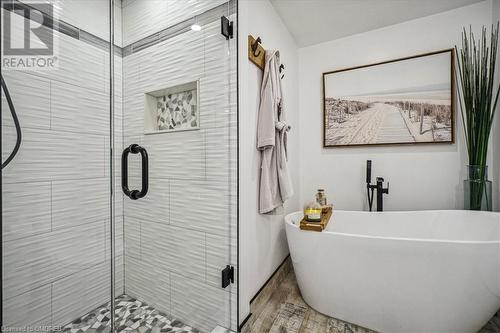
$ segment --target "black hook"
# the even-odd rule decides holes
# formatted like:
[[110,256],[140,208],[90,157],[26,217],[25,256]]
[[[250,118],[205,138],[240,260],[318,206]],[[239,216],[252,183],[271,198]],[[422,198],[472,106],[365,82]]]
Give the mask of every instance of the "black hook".
[[251,47],[253,52],[253,56],[256,57],[258,57],[261,53],[260,49],[256,54],[257,49],[258,51],[258,45],[263,42],[262,41],[260,37],[259,37],[255,40],[255,44],[254,42]]
[[[285,67],[282,63],[279,68],[279,72],[282,73],[282,71],[286,70],[285,69]],[[283,79],[285,75],[286,74],[282,74],[281,77],[281,79]]]

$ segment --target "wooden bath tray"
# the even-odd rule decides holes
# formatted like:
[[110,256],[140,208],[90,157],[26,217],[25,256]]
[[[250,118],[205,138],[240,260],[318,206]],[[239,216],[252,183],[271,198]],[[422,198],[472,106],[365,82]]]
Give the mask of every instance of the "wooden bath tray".
[[328,207],[323,209],[321,216],[321,221],[319,222],[308,222],[305,218],[305,216],[300,222],[300,229],[303,230],[322,232],[327,226],[332,215],[333,209],[332,205]]

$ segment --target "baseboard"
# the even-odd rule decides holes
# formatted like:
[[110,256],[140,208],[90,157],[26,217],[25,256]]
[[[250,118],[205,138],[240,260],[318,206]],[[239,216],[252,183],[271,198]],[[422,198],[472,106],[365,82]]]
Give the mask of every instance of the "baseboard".
[[247,316],[242,322],[239,326],[238,328],[238,332],[242,332],[242,330],[243,328],[251,317],[252,315],[252,313],[249,313]]
[[[284,268],[286,269],[287,267],[284,267],[287,262],[289,261],[290,255],[287,255],[285,258],[271,275],[266,281],[252,298],[250,301],[250,303],[251,305],[254,301],[268,285],[276,276],[277,273],[282,271]],[[286,271],[289,272],[289,269]]]
[[290,256],[288,255],[254,296],[250,302],[250,314],[240,326],[240,332],[244,333],[249,332],[252,326],[255,319],[258,318],[265,305],[271,296],[277,289],[279,285],[283,282],[292,269],[292,265]]

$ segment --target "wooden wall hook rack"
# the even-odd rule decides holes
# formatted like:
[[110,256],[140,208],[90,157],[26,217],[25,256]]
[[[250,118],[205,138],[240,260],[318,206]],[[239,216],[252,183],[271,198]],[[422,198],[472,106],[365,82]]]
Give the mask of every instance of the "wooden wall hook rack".
[[253,36],[249,35],[248,36],[248,56],[249,60],[262,70],[264,70],[265,66],[265,49],[261,46],[262,41],[260,37],[259,36],[256,40]]

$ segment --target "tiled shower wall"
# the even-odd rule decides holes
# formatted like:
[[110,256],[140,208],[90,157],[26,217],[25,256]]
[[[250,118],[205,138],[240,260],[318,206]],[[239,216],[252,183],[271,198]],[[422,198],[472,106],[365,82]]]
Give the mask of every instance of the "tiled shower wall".
[[[20,151],[11,164],[3,170],[2,202],[3,206],[3,326],[64,325],[110,299],[109,194],[109,164],[107,156],[109,149],[109,53],[101,49],[55,31],[58,42],[57,55],[60,61],[58,70],[36,71],[2,71],[11,93],[21,123],[23,139]],[[2,160],[6,159],[15,142],[15,131],[6,101],[2,97]],[[121,71],[121,58],[115,56],[116,80],[116,122],[117,150],[121,150]],[[121,191],[117,191],[117,253],[122,254],[123,223]],[[123,255],[117,255],[117,294],[123,293]],[[24,18],[14,14],[14,38],[22,40],[20,27],[24,25]],[[107,12],[103,12],[100,21],[107,21]],[[59,18],[63,20],[65,11],[61,11]],[[102,36],[107,36],[107,32],[102,30]]]
[[[117,172],[116,202],[117,252],[116,265],[117,295],[126,292],[197,328],[208,331],[216,325],[236,328],[236,284],[223,290],[220,286],[220,270],[228,264],[236,265],[236,48],[234,39],[229,43],[221,36],[218,20],[203,27],[201,32],[188,32],[124,58],[115,57],[116,100],[115,137]],[[60,65],[59,70],[40,72],[3,72],[17,109],[23,131],[23,142],[17,158],[3,171],[3,240],[4,326],[63,325],[109,300],[109,165],[107,157],[109,150],[109,71],[108,54],[103,50],[56,32]],[[201,129],[196,131],[143,136],[143,93],[200,79]],[[128,20],[129,41],[136,41],[153,31],[181,21],[221,3],[222,1],[131,1],[124,1],[123,14]],[[146,198],[137,202],[123,201],[119,187],[119,156],[124,146],[122,137],[126,144],[141,143],[148,149],[150,156],[150,192]],[[15,132],[5,100],[2,100],[2,147],[4,160],[15,143]],[[59,18],[77,26],[93,22],[79,17],[80,9],[66,7],[79,1],[59,2]],[[172,14],[168,20],[142,20],[153,24],[141,27],[136,20],[157,8]],[[99,37],[107,36],[99,24],[83,27]],[[127,232],[126,256],[123,255],[123,222]],[[126,98],[122,97],[122,71],[125,77]],[[161,6],[142,8],[139,3],[150,5],[155,2]],[[16,22],[17,29],[24,24],[22,18]],[[127,115],[122,119],[122,104]],[[125,264],[126,280],[122,269]]]
[[185,20],[191,18],[219,5],[227,3],[227,0],[122,0],[123,28],[123,46],[128,45]]
[[[236,285],[221,289],[221,270],[228,264],[236,265],[236,187],[237,183],[236,170],[237,147],[236,136],[236,43],[234,38],[228,42],[220,33],[220,15],[214,21],[205,25],[200,32],[189,31],[123,58],[124,85],[124,146],[134,143],[142,145],[148,150],[150,161],[150,191],[143,200],[124,200],[125,238],[125,289],[127,294],[151,304],[170,315],[201,330],[210,332],[216,325],[236,329]],[[200,130],[144,135],[144,93],[200,80]],[[157,32],[165,27],[165,22],[172,24],[171,13],[178,20],[192,17],[193,9],[217,5],[216,1],[132,1],[123,2],[124,41],[134,41],[148,33]],[[139,160],[130,160],[133,188],[139,187]],[[230,18],[235,21],[235,13]]]

